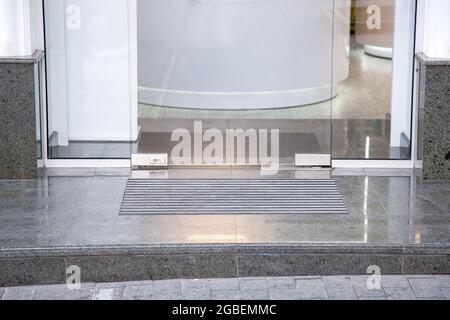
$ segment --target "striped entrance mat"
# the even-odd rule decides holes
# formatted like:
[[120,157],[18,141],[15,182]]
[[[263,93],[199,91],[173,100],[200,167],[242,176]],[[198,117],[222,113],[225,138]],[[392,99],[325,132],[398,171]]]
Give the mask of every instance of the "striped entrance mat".
[[244,214],[348,214],[347,208],[334,180],[156,180],[130,179],[127,184],[120,212],[121,215],[163,215]]

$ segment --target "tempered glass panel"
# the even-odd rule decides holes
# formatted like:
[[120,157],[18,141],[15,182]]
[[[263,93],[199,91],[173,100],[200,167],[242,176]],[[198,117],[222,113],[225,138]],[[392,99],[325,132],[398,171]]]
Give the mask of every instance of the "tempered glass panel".
[[[144,153],[169,153],[171,163],[182,164],[249,164],[262,162],[262,155],[272,155],[269,160],[292,164],[296,153],[331,153],[331,111],[333,58],[334,0],[314,0],[188,1],[138,0],[138,17],[137,22],[138,44],[139,122],[141,136],[133,152]],[[348,74],[348,58],[344,55],[335,59],[343,66],[334,77],[338,82]],[[334,37],[343,43],[350,23],[344,18],[338,28],[343,31]],[[239,157],[240,148],[239,140],[245,141],[244,150]]]
[[[277,140],[278,159],[284,163],[292,163],[295,154],[310,153],[333,154],[333,158],[356,159],[410,159],[411,97],[415,1],[401,0],[222,0],[218,1],[144,0],[45,0],[46,15],[49,158],[129,158],[131,153],[173,153],[182,132],[190,132],[191,148],[186,153],[194,163],[203,163],[204,151],[213,141],[217,141],[215,148],[207,150],[219,164],[221,159],[238,162],[238,139],[227,145],[227,129],[234,130],[231,134],[243,133],[245,162],[249,161],[256,144],[258,162],[262,148],[271,149]],[[267,143],[260,143],[267,129]],[[196,140],[194,136],[195,126],[199,132]]]
[[[346,44],[345,54],[348,56],[350,65],[348,77],[336,83],[336,96],[333,100],[333,157],[344,159],[411,159],[411,126],[413,54],[415,15],[415,1],[405,0],[352,0],[351,5],[351,19],[350,42]],[[338,21],[342,15],[342,6],[351,2],[348,0],[336,0],[335,16]],[[339,53],[339,49],[335,47],[335,59]],[[334,69],[339,68],[340,64],[335,62]],[[342,45],[336,41],[335,46]]]
[[35,98],[36,96],[35,104],[36,126],[36,147],[37,159],[42,159],[43,154],[42,149],[42,139],[41,116],[41,109],[42,105],[41,96],[42,87],[41,86],[41,65],[42,64],[38,63],[34,65],[35,85]]
[[130,158],[130,126],[131,120],[130,105],[132,98],[130,67],[133,52],[129,48],[129,26],[128,7],[130,0],[45,0],[45,14],[47,62],[49,158]]

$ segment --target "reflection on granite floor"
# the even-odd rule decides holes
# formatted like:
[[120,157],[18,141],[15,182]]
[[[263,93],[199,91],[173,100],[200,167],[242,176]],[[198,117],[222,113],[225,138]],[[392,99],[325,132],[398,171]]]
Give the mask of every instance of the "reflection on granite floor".
[[[306,243],[392,245],[450,243],[450,183],[424,184],[412,171],[334,170],[332,177],[336,180],[350,211],[350,215],[259,215],[241,216],[237,215],[161,216],[119,216],[119,210],[126,182],[130,174],[128,169],[113,170],[109,169],[56,169],[43,172],[38,181],[0,181],[0,248],[34,248],[38,247],[118,245],[236,243]],[[170,178],[193,178],[205,176],[212,178],[261,178],[256,170],[230,168],[217,170],[198,170],[179,169],[167,171]],[[273,177],[279,179],[304,177],[301,171],[286,170]]]

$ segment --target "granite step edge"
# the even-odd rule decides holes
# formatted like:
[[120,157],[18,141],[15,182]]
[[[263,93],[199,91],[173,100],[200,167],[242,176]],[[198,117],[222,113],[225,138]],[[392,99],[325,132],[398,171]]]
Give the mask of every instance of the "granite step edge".
[[450,255],[450,244],[393,245],[372,245],[350,244],[314,244],[292,243],[290,244],[177,244],[143,245],[87,246],[44,247],[30,248],[0,248],[0,258],[22,258],[43,256],[48,257],[83,256],[104,256],[127,255],[142,255],[201,254],[312,254],[409,254],[432,255]]

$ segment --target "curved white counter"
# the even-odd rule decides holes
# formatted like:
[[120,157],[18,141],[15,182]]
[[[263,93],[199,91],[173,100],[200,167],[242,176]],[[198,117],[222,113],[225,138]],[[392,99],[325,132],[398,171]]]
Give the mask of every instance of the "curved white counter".
[[[261,109],[305,105],[328,100],[335,94],[332,87],[348,77],[349,67],[348,59],[350,18],[350,0],[336,0],[336,8],[333,13],[333,1],[328,0],[138,0],[138,56],[139,78],[139,101],[143,103],[176,107],[210,109]],[[333,20],[335,31],[333,40]]]
[[[392,59],[393,57],[393,43],[395,15],[395,10],[396,4],[395,0],[355,0],[356,16],[356,41],[364,47],[364,51],[368,54],[377,57]],[[371,16],[375,17],[375,19],[379,19],[380,26],[376,29],[375,25],[372,29],[368,28],[368,21],[375,23]]]

